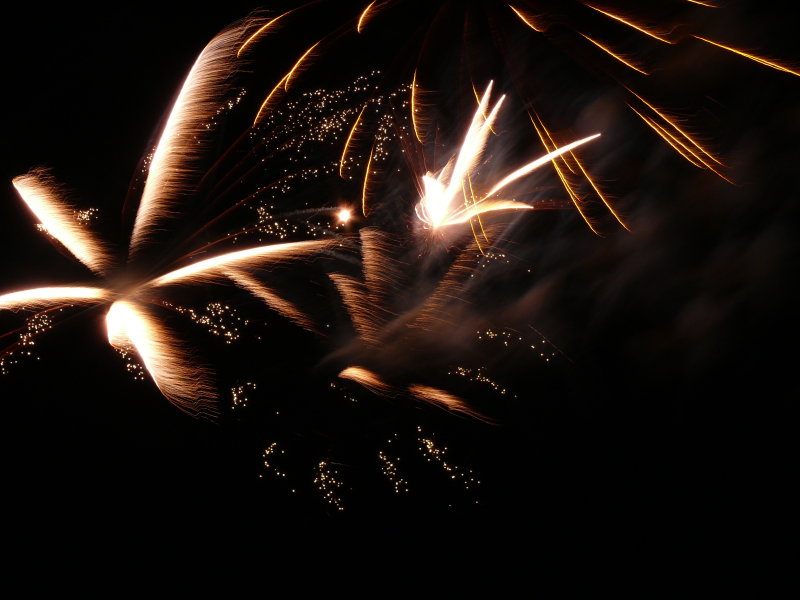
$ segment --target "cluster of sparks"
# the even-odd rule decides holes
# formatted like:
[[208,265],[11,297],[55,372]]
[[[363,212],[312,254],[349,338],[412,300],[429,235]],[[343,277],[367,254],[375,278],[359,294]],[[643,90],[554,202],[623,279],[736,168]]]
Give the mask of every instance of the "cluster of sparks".
[[[220,395],[212,366],[205,365],[163,315],[180,314],[231,345],[248,323],[229,303],[210,302],[203,313],[171,302],[171,293],[187,286],[229,285],[243,290],[297,326],[317,334],[319,330],[310,311],[285,297],[264,279],[274,265],[326,256],[344,259],[325,274],[353,332],[346,347],[333,353],[343,363],[335,378],[356,384],[376,396],[417,400],[465,416],[483,418],[466,400],[412,372],[381,374],[381,369],[407,346],[424,344],[426,333],[444,331],[456,317],[451,308],[489,261],[506,261],[505,253],[494,249],[490,213],[524,213],[538,207],[521,199],[541,172],[558,178],[565,204],[574,208],[593,231],[598,232],[587,209],[590,195],[626,230],[625,222],[576,151],[600,138],[601,132],[576,139],[550,127],[531,103],[525,103],[527,123],[543,150],[518,166],[491,163],[492,148],[503,140],[499,117],[507,97],[492,98],[493,83],[470,83],[477,103],[457,150],[446,148],[444,165],[420,171],[411,165],[417,196],[406,200],[417,226],[404,228],[418,236],[410,246],[425,248],[409,261],[392,234],[366,221],[380,203],[376,175],[391,160],[397,140],[424,148],[430,127],[418,70],[400,87],[381,89],[381,71],[372,71],[340,89],[322,89],[290,95],[331,41],[326,37],[307,47],[268,93],[251,107],[248,90],[231,88],[229,83],[261,41],[317,3],[310,3],[267,20],[250,19],[224,30],[207,45],[186,77],[156,145],[142,163],[144,183],[125,251],[120,254],[92,231],[99,210],[75,208],[47,171],[35,170],[12,181],[19,196],[39,222],[37,227],[91,272],[89,283],[13,291],[0,295],[0,310],[33,310],[13,343],[0,353],[0,372],[4,373],[24,355],[31,355],[36,337],[53,327],[53,315],[70,307],[104,305],[108,343],[120,352],[137,379],[147,375],[170,402],[193,415],[211,418],[218,416]],[[203,227],[203,231],[240,206],[252,210],[254,221],[155,269],[142,269],[161,235],[188,213],[191,198],[208,184],[203,171],[218,128],[228,115],[247,106],[252,112],[240,139],[252,145],[246,160],[234,165],[213,184],[214,200],[225,207]],[[634,82],[619,78],[630,112],[690,163],[727,179],[723,162],[679,118],[640,92]],[[660,27],[602,3],[578,1],[587,23],[596,19],[666,45],[698,42],[798,77],[793,67],[682,28]],[[421,299],[400,293],[414,277],[417,259],[442,247],[435,242],[455,230],[466,240]],[[522,0],[502,6],[532,35],[547,39],[564,18],[548,9],[549,3]],[[452,463],[446,449],[420,428],[417,437],[419,454],[469,491],[480,483],[472,470]],[[574,26],[580,42],[639,77],[648,77],[652,67],[582,26]],[[478,329],[476,340],[529,348],[547,363],[558,354],[545,338],[533,342],[511,330]],[[314,482],[324,500],[337,511],[344,511],[342,475],[331,460],[317,463]],[[406,3],[401,0],[368,3],[346,27],[359,36]],[[381,471],[398,495],[410,490],[397,453],[385,448],[377,452]],[[332,178],[347,184],[347,200],[306,198],[285,206],[312,183]],[[458,365],[443,373],[488,386],[498,395],[517,396],[480,367]],[[257,386],[249,382],[229,388],[233,410],[244,408]],[[282,479],[286,474],[273,466],[281,450],[274,442],[263,451],[264,467]],[[240,191],[236,183],[251,178],[256,186]],[[691,2],[714,11],[713,3]]]

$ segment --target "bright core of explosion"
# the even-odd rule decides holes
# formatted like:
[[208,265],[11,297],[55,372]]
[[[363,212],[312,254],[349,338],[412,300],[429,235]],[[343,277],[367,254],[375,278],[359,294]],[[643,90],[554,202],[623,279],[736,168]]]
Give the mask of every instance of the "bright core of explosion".
[[559,148],[513,171],[493,184],[487,193],[476,193],[472,184],[472,175],[476,173],[494,123],[505,96],[501,96],[488,113],[492,85],[490,81],[473,117],[458,154],[436,175],[428,173],[422,177],[422,197],[415,208],[418,218],[431,229],[437,229],[444,226],[464,223],[488,211],[532,209],[530,205],[518,201],[494,198],[506,186],[559,156],[589,141],[599,137],[599,133],[576,141]]
[[337,217],[338,216],[339,223],[344,224],[349,222],[352,217],[352,211],[347,208],[343,208],[338,211]]

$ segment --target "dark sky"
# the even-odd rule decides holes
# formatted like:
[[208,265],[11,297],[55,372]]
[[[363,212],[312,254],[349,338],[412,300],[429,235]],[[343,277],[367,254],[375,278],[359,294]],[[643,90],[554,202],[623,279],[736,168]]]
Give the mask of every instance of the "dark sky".
[[[313,491],[313,464],[322,459],[343,461],[352,514],[391,520],[448,516],[468,520],[500,520],[543,538],[580,543],[612,533],[634,545],[658,538],[677,545],[682,533],[706,546],[778,524],[786,506],[797,393],[795,366],[798,195],[796,138],[800,133],[799,78],[731,57],[713,63],[706,90],[701,75],[682,81],[705,106],[716,106],[710,129],[729,160],[736,187],[688,167],[640,131],[633,138],[642,164],[621,169],[638,191],[621,194],[634,229],[597,238],[564,217],[544,217],[559,228],[528,254],[547,265],[546,276],[508,305],[516,318],[525,311],[573,360],[558,375],[538,386],[525,371],[517,375],[524,399],[507,409],[510,423],[495,428],[403,407],[339,415],[318,408],[305,424],[299,411],[283,424],[265,430],[262,419],[207,424],[176,411],[147,383],[132,383],[120,359],[107,346],[98,311],[69,319],[41,339],[37,360],[24,361],[0,380],[4,405],[4,489],[20,521],[19,541],[35,544],[103,523],[124,539],[145,523],[193,533],[214,530],[250,540],[284,520],[327,519],[336,513]],[[48,12],[18,7],[6,22],[18,35],[3,38],[4,103],[0,187],[0,290],[83,279],[83,268],[58,254],[40,234],[10,185],[11,178],[37,165],[47,166],[86,202],[110,216],[120,211],[130,178],[182,76],[206,41],[223,26],[248,12],[249,5],[222,4],[219,10],[161,14],[157,5],[136,4],[98,12],[69,5]],[[363,455],[384,433],[412,431],[419,422],[434,432],[486,481],[480,493],[447,490],[454,500],[442,502],[442,484],[421,468],[410,473],[416,489],[405,503],[379,491]],[[774,54],[793,58],[785,23],[778,15],[759,15],[753,3],[734,3],[715,33],[750,19],[750,45],[767,44]],[[260,448],[277,438],[293,453],[286,466],[308,489],[299,500],[278,485],[259,481]],[[323,384],[287,380],[275,384],[284,407]],[[5,332],[20,321],[4,317]],[[711,64],[701,52],[698,69]]]

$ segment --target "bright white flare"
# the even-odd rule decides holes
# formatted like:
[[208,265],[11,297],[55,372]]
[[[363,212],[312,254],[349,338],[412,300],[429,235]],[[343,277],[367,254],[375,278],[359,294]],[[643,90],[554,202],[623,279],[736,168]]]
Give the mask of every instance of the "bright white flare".
[[143,362],[148,372],[163,395],[180,409],[195,415],[213,416],[217,413],[216,404],[218,398],[211,373],[197,364],[171,331],[154,318],[142,303],[126,300],[120,300],[113,303],[106,316],[106,323],[109,343],[116,348],[136,352]]
[[81,262],[96,273],[104,275],[113,262],[109,251],[74,219],[74,208],[62,199],[58,187],[43,170],[35,170],[30,173],[13,178],[12,183],[21,198],[40,221],[50,235],[55,238]]
[[[490,82],[473,117],[459,152],[437,175],[428,173],[422,177],[422,197],[415,208],[418,218],[429,227],[435,229],[448,225],[464,223],[481,214],[489,211],[531,209],[530,205],[513,200],[491,199],[509,184],[565,153],[601,135],[596,134],[563,146],[513,171],[494,184],[488,192],[476,197],[472,188],[472,176],[476,171],[500,107],[505,97],[500,98],[486,116],[492,86]],[[457,196],[463,197],[463,203],[456,200]]]
[[296,258],[317,252],[323,248],[331,245],[331,240],[313,240],[307,241],[260,246],[238,251],[231,252],[194,263],[156,278],[146,285],[159,286],[183,281],[194,283],[216,279],[226,276],[226,270],[232,267],[241,268],[252,268],[261,266],[266,258],[273,262]]
[[130,241],[130,253],[135,253],[154,229],[163,225],[164,221],[175,217],[179,207],[178,201],[181,195],[189,191],[197,173],[198,161],[206,149],[210,131],[207,124],[213,117],[224,95],[227,80],[237,67],[236,54],[245,30],[243,26],[231,28],[219,34],[205,47],[190,71],[173,106],[151,161]]
[[339,223],[344,224],[350,221],[352,217],[352,211],[347,208],[343,208],[338,211],[338,217]]
[[24,290],[0,295],[0,310],[25,308],[32,309],[38,309],[53,305],[68,303],[72,304],[95,303],[105,299],[110,295],[106,289],[91,287],[65,287],[47,287]]

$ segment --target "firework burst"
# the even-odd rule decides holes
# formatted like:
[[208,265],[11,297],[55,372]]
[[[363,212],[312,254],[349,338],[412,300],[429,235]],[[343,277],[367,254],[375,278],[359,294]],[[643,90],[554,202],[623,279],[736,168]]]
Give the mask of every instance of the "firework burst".
[[152,240],[154,231],[167,227],[181,215],[186,204],[193,198],[202,175],[197,166],[206,151],[211,128],[207,125],[225,102],[227,92],[226,83],[237,67],[236,52],[250,23],[246,22],[226,30],[211,41],[198,58],[183,84],[167,120],[158,143],[148,162],[148,171],[131,234],[128,255],[116,261],[108,246],[72,216],[77,212],[63,198],[63,192],[46,171],[36,170],[14,179],[13,184],[20,197],[41,223],[41,229],[96,275],[105,279],[102,285],[45,287],[0,294],[0,310],[32,309],[40,311],[73,305],[109,304],[106,321],[109,343],[120,350],[138,354],[151,378],[165,397],[179,408],[194,415],[211,418],[218,414],[218,394],[211,369],[199,364],[177,334],[160,322],[154,309],[168,305],[165,301],[170,286],[216,282],[226,279],[251,292],[273,309],[308,328],[311,321],[297,308],[250,274],[266,265],[308,257],[331,245],[329,240],[312,240],[258,246],[222,253],[153,275],[141,276],[141,252]]

